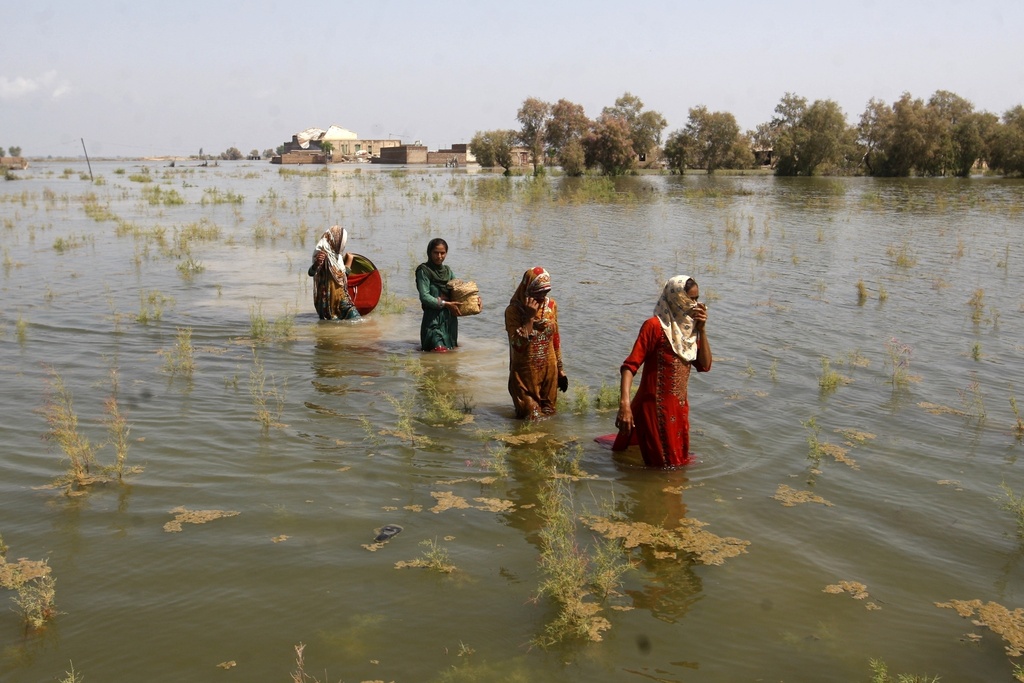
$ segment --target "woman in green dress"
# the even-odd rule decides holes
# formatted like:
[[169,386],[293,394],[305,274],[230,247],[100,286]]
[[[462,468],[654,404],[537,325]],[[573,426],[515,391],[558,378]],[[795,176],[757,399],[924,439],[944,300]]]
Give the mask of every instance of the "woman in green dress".
[[458,327],[459,303],[449,299],[448,283],[455,278],[451,268],[444,263],[448,250],[447,242],[439,237],[429,241],[427,250],[428,260],[416,268],[416,283],[423,314],[420,333],[422,351],[446,352],[458,346]]

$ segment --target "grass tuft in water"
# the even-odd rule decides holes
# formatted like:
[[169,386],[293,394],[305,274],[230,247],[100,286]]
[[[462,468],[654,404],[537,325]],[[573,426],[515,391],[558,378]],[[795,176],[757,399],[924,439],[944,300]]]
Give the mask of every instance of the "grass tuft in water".
[[611,627],[610,621],[598,615],[602,606],[595,600],[607,596],[620,584],[622,575],[630,568],[618,540],[602,545],[603,539],[596,541],[593,548],[584,547],[577,541],[577,522],[570,482],[552,476],[539,493],[540,514],[543,524],[540,533],[541,551],[540,562],[543,578],[538,588],[538,598],[547,596],[558,606],[558,614],[535,639],[536,644],[547,647],[567,639],[601,640],[601,633]]
[[903,388],[916,379],[910,372],[910,360],[912,356],[912,348],[894,337],[886,342],[887,362],[890,372],[890,382],[894,389]]
[[1018,408],[1015,396],[1011,395],[1009,398],[1010,405],[1015,418],[1014,433],[1018,441],[1024,439],[1024,421]]
[[176,342],[174,348],[166,354],[163,371],[173,376],[180,375],[191,379],[195,368],[194,351],[191,341],[192,330],[189,326],[185,328],[177,328]]
[[1000,509],[1006,511],[1013,513],[1017,527],[1017,535],[1024,539],[1024,495],[1019,495],[1004,481],[999,484],[1004,496],[1000,497],[993,497],[992,500],[1000,504]]
[[872,673],[871,683],[939,683],[939,677],[930,677],[926,675],[898,674],[894,676],[889,674],[887,666],[883,661],[872,659],[868,662]]
[[50,391],[42,411],[50,428],[46,437],[57,444],[69,461],[68,472],[57,482],[66,484],[70,487],[77,485],[83,485],[91,481],[90,469],[96,465],[95,456],[95,447],[90,444],[88,438],[79,431],[77,414],[74,409],[72,392],[55,369],[51,369],[49,381]]
[[279,390],[272,375],[270,379],[270,387],[268,388],[264,365],[253,348],[252,352],[254,361],[249,377],[249,390],[254,408],[254,420],[260,423],[265,434],[271,426],[281,427],[280,419],[284,409],[285,394],[283,390]]
[[69,664],[70,670],[65,672],[64,678],[59,679],[59,683],[83,683],[85,677],[75,670],[73,662],[69,660]]
[[832,368],[830,359],[822,356],[821,361],[822,372],[819,378],[819,387],[822,392],[827,393],[835,391],[840,386],[848,383],[852,381],[850,378],[843,375]]

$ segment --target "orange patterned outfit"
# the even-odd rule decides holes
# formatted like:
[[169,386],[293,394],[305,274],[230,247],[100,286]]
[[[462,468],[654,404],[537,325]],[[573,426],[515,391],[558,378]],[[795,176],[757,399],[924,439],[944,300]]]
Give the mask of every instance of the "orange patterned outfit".
[[[544,269],[537,267],[527,271],[505,311],[505,324],[510,346],[510,374],[508,388],[513,401],[517,417],[534,419],[555,414],[560,372],[563,368],[558,327],[556,302],[547,295],[536,314],[526,305],[527,299],[550,290],[550,277]],[[532,330],[525,333],[524,328],[532,319]]]

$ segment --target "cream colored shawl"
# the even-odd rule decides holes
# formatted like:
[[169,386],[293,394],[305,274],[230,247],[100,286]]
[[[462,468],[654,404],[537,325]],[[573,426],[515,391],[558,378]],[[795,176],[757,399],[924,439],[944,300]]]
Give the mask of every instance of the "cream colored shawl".
[[688,361],[695,360],[697,353],[697,341],[693,319],[689,314],[695,302],[687,296],[684,289],[688,276],[684,275],[671,278],[666,284],[654,310],[654,314],[659,320],[667,338],[675,354],[682,359]]

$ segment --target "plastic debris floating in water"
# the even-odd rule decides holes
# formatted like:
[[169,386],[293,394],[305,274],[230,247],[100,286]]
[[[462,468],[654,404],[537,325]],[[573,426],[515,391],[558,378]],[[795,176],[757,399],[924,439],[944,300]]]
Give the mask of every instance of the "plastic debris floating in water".
[[380,528],[374,540],[375,542],[380,543],[388,541],[403,530],[402,526],[388,524]]

